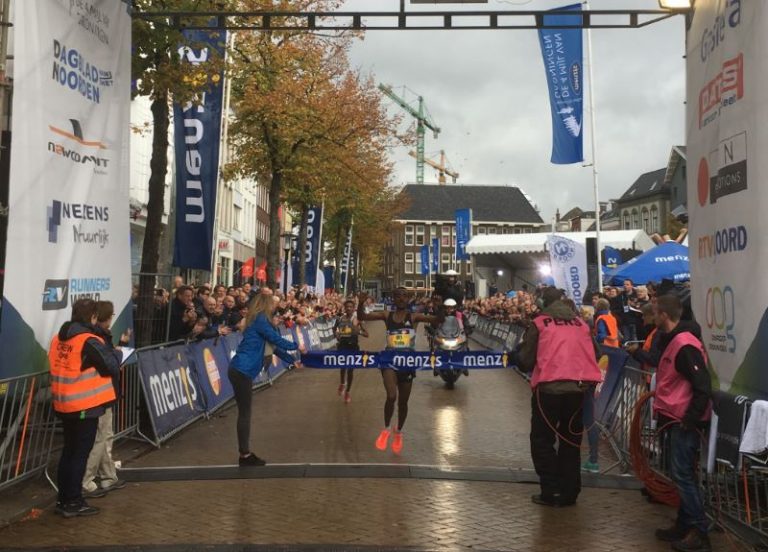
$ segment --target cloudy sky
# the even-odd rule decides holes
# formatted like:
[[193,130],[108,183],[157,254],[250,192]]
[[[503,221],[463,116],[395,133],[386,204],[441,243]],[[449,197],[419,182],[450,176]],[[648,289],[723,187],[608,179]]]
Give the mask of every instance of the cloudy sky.
[[[404,85],[424,97],[429,110],[442,132],[436,141],[428,131],[426,146],[427,155],[437,159],[442,148],[453,166],[460,174],[459,184],[517,185],[536,202],[546,223],[550,221],[558,207],[562,213],[577,205],[586,210],[594,209],[591,169],[576,165],[551,165],[551,127],[548,95],[537,35],[533,30],[497,30],[493,31],[371,31],[352,51],[353,63],[396,89]],[[600,200],[618,198],[641,173],[665,167],[672,144],[684,144],[685,75],[684,54],[684,19],[680,16],[642,29],[593,30],[598,168],[600,175]],[[482,10],[549,9],[570,3],[562,0],[489,0],[488,6],[468,5],[462,8]],[[415,160],[408,156],[408,147],[391,152],[396,163],[395,184],[415,182]],[[657,0],[592,0],[591,9],[657,9]],[[365,11],[397,11],[399,0],[348,0],[344,8]],[[591,160],[590,131],[587,127],[584,142],[585,158]],[[425,182],[437,182],[436,171],[426,167]],[[431,10],[434,6],[410,6],[413,10]],[[443,6],[454,11],[463,6]]]

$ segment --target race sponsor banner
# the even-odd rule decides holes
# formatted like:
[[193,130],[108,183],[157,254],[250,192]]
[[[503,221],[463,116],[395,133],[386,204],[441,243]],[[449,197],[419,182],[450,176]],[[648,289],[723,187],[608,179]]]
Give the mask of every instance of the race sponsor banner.
[[157,440],[203,415],[205,408],[196,373],[189,361],[186,344],[159,349],[137,351],[138,369],[151,421]]
[[131,28],[128,2],[14,1],[12,10],[15,67],[14,82],[12,140],[8,197],[8,219],[5,275],[0,326],[0,379],[43,370],[47,367],[46,349],[63,322],[69,319],[73,302],[83,297],[113,301],[117,315],[112,329],[117,336],[132,325],[129,235],[129,160]]
[[348,231],[343,254],[342,263],[342,272],[340,278],[342,289],[345,296],[347,293],[349,275],[351,271],[353,262],[352,259],[352,241],[353,227],[351,224]]
[[741,456],[739,450],[747,419],[747,414],[750,403],[745,396],[736,396],[720,391],[716,391],[713,396],[714,410],[717,416],[717,422],[715,428],[715,458],[719,461],[728,463],[733,468],[740,469]]
[[470,260],[470,256],[466,251],[466,247],[472,237],[472,208],[458,209],[455,212],[456,236],[456,261]]
[[606,415],[613,416],[616,410],[607,408],[611,403],[617,389],[629,357],[628,353],[624,349],[608,347],[602,347],[602,355],[598,362],[599,367],[603,377],[603,381],[596,386],[595,394],[594,419],[608,422]]
[[439,273],[440,251],[440,242],[438,238],[432,238],[432,273],[437,274]]
[[[219,72],[209,76],[209,87],[200,97],[183,105],[174,102],[174,140],[176,164],[176,220],[173,264],[178,267],[211,271],[217,184],[218,179],[223,89],[223,74]],[[183,34],[189,46],[180,47],[179,52],[182,62],[197,65],[215,56],[223,58],[225,37],[223,33],[200,30],[184,30]]]
[[478,351],[455,352],[403,351],[385,350],[380,352],[352,351],[337,350],[324,352],[316,351],[307,352],[301,355],[302,363],[307,368],[325,369],[340,368],[391,368],[397,370],[469,369],[504,369],[510,367],[508,354],[506,352]]
[[[541,52],[542,52],[550,100],[553,140],[551,162],[557,164],[569,164],[583,161],[583,60],[581,4],[575,4],[559,8],[555,11],[575,11],[574,15],[567,14],[543,15],[544,23],[548,28],[538,30]],[[558,25],[579,26],[571,29],[551,28]]]
[[687,111],[689,244],[693,311],[702,328],[702,339],[721,389],[736,395],[761,396],[768,394],[768,373],[765,369],[768,339],[768,291],[761,277],[768,269],[768,242],[760,237],[768,233],[768,191],[761,184],[768,179],[768,157],[763,153],[768,145],[768,104],[765,100],[768,69],[764,40],[768,27],[768,5],[764,2],[740,2],[732,0],[698,0],[687,36]]
[[422,245],[420,251],[420,271],[421,275],[429,275],[430,273],[429,245]]
[[[322,252],[321,244],[323,221],[323,206],[309,207],[306,231],[305,270],[305,281],[307,285],[314,288],[317,287],[317,275],[320,264],[320,259]],[[293,261],[291,282],[296,282],[299,280],[294,276],[298,274],[299,260],[297,251]]]
[[227,373],[230,361],[228,346],[221,337],[216,339],[208,339],[198,343],[190,343],[187,354],[192,366],[196,372],[196,380],[202,393],[206,411],[211,412],[221,406],[234,395]]
[[581,307],[584,292],[587,288],[588,277],[587,268],[586,248],[579,243],[559,235],[552,235],[547,238],[547,246],[550,254],[551,274],[557,288],[565,289],[568,296],[575,302],[577,307]]

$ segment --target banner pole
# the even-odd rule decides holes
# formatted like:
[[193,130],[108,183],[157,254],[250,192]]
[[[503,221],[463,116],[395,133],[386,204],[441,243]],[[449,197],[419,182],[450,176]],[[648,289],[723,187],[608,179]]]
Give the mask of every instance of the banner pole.
[[[596,129],[595,100],[595,89],[593,71],[593,51],[591,35],[591,29],[586,28],[587,40],[589,79],[590,124],[591,136],[592,160],[593,186],[596,222],[595,221],[596,238],[597,291],[602,293],[603,285],[603,281],[601,255],[601,216],[599,198],[598,167],[597,162]],[[583,3],[589,12],[589,1],[587,0]]]

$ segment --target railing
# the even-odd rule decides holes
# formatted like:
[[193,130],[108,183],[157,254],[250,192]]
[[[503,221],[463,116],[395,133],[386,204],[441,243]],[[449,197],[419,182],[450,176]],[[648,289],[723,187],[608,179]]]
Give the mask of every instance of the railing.
[[44,471],[50,458],[56,423],[50,398],[49,374],[45,372],[0,380],[0,491]]

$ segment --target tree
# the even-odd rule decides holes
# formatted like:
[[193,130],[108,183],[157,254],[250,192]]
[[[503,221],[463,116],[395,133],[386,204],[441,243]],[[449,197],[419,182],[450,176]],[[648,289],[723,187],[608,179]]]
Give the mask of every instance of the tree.
[[[159,247],[162,234],[162,220],[168,160],[167,156],[170,104],[171,100],[182,103],[192,101],[200,92],[206,89],[209,83],[209,75],[216,75],[220,69],[222,61],[212,51],[207,61],[199,65],[183,64],[178,49],[183,46],[198,46],[186,40],[180,29],[134,17],[133,22],[133,39],[132,76],[136,85],[134,95],[149,96],[151,103],[153,140],[150,164],[149,194],[146,225],[142,251],[138,317],[141,322],[137,327],[137,339],[140,345],[147,344],[152,332],[151,323],[152,300],[159,260]],[[194,11],[216,7],[225,8],[228,3],[196,0],[134,0],[134,8],[139,12],[155,10],[173,10]]]
[[[232,92],[235,121],[231,127],[237,158],[233,165],[234,173],[269,180],[270,213],[276,213],[281,202],[286,201],[303,215],[310,204],[325,201],[326,211],[331,215],[344,205],[337,206],[336,199],[345,187],[360,192],[371,186],[375,189],[386,186],[392,171],[384,153],[394,140],[397,119],[387,117],[371,79],[364,79],[349,69],[347,57],[351,37],[343,35],[330,37],[298,32],[267,32],[238,36],[234,49]],[[280,222],[272,216],[268,252],[268,283],[275,286],[279,255]],[[299,10],[311,5],[317,9],[335,7],[337,2],[305,2],[280,2],[281,9]]]

